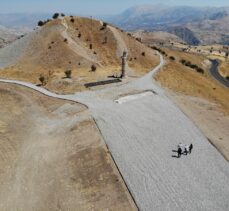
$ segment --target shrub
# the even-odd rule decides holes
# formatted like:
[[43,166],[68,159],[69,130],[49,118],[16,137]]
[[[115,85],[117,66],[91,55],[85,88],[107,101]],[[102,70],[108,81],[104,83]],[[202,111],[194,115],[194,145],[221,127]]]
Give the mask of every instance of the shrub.
[[191,63],[190,68],[195,69],[197,70],[198,68],[198,66],[194,64],[192,64]]
[[188,61],[184,64],[189,67],[191,66],[191,62],[189,61]]
[[90,43],[89,48],[92,49],[92,44],[91,45]]
[[39,80],[41,83],[41,85],[44,85],[45,83],[45,78],[42,74],[39,78]]
[[66,44],[68,42],[67,38],[65,38],[64,41]]
[[174,62],[175,58],[176,57],[171,56],[169,57],[171,61],[172,59]]
[[105,27],[106,28],[108,24],[105,22],[103,22],[103,27]]
[[226,80],[229,80],[229,76],[226,76]]
[[65,14],[61,13],[61,16],[64,17],[65,17]]
[[70,20],[73,24],[75,20],[74,19],[74,18],[71,18]]
[[136,38],[135,37],[136,41],[141,42],[141,38]]
[[91,67],[91,71],[94,72],[96,71],[97,67],[93,64]]
[[78,38],[81,38],[81,33],[79,33],[78,36]]
[[145,56],[145,52],[141,52],[143,53],[140,55]]
[[71,70],[66,70],[65,72],[66,78],[71,78],[72,72]]
[[59,13],[55,13],[52,18],[55,19],[57,19],[59,17]]
[[197,70],[198,73],[202,73],[203,75],[204,71],[202,68],[198,67]]
[[44,22],[40,20],[37,25],[40,26],[40,27],[44,25]]
[[229,53],[227,51],[225,54],[225,57],[228,57],[229,55]]
[[184,66],[186,62],[187,61],[183,59],[179,61],[181,62],[179,63],[182,63]]

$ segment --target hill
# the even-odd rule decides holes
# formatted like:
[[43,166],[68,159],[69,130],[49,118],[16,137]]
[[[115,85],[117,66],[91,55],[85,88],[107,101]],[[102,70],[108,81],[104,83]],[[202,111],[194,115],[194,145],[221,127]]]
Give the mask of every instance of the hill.
[[[147,72],[158,64],[160,58],[155,55],[155,51],[141,43],[134,38],[118,29],[103,22],[98,20],[92,20],[87,18],[75,17],[71,16],[57,19],[50,21],[37,30],[8,46],[0,51],[0,66],[2,69],[0,72],[1,77],[29,81],[35,83],[39,83],[39,76],[44,75],[46,82],[46,87],[57,92],[73,92],[84,89],[84,83],[102,80],[107,80],[107,77],[115,74],[119,75],[121,68],[121,57],[124,51],[128,51],[128,69],[127,76],[139,76]],[[72,79],[64,79],[66,70],[72,70]],[[97,69],[92,71],[92,65]]]

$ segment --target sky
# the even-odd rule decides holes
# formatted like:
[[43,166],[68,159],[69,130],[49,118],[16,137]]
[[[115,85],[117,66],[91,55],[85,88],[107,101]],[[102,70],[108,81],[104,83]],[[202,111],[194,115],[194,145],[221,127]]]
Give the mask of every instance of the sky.
[[37,13],[44,12],[42,13],[56,12],[60,12],[77,14],[82,15],[109,15],[118,14],[122,12],[126,9],[133,6],[137,5],[148,4],[154,4],[177,5],[202,6],[229,6],[229,0],[0,0],[0,13]]

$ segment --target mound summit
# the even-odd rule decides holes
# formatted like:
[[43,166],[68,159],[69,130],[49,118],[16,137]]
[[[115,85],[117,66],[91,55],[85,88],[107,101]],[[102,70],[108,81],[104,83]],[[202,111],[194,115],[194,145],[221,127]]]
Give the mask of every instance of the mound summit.
[[[101,21],[79,17],[68,16],[60,18],[53,19],[24,37],[8,46],[0,50],[0,76],[5,78],[21,80],[39,84],[39,78],[42,74],[46,81],[45,86],[52,91],[66,93],[78,91],[84,89],[84,84],[90,82],[102,80],[106,80],[108,76],[119,74],[121,67],[121,56],[125,50],[128,54],[128,59],[127,76],[134,75],[140,76],[150,70],[158,64],[159,58],[152,49],[144,45],[129,34],[127,34],[119,29]],[[71,80],[64,78],[66,70],[71,70],[72,74]]]

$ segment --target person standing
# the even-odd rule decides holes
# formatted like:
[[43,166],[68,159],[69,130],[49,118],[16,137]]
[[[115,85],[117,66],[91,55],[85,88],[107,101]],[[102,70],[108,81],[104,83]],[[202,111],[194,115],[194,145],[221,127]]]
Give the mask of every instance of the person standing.
[[177,153],[178,153],[177,157],[180,158],[182,153],[182,151],[181,147],[178,146],[178,148]]
[[191,154],[193,148],[193,144],[190,144],[189,147],[189,154]]

